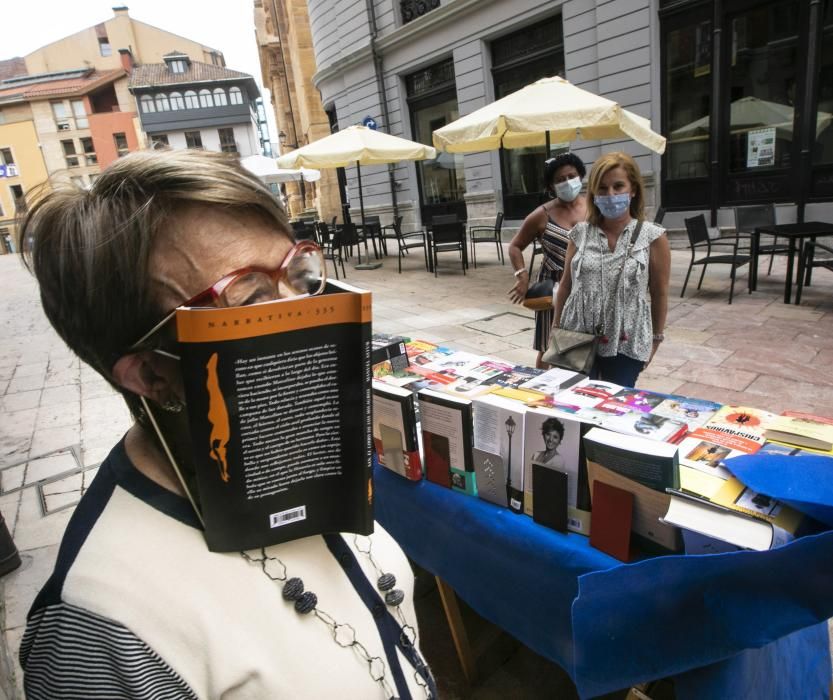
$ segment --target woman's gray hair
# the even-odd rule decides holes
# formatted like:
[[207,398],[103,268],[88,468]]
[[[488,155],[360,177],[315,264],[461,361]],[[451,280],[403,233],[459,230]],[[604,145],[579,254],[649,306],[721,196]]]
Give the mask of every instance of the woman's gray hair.
[[25,263],[38,279],[43,307],[49,321],[69,347],[123,393],[134,415],[138,415],[138,399],[114,384],[111,372],[114,362],[166,312],[154,300],[148,274],[149,259],[159,234],[184,205],[197,203],[262,217],[285,235],[292,238],[286,214],[271,191],[233,157],[219,153],[189,150],[137,152],[121,158],[105,169],[89,190],[61,182],[49,182],[31,195],[28,210],[18,232],[19,247]]

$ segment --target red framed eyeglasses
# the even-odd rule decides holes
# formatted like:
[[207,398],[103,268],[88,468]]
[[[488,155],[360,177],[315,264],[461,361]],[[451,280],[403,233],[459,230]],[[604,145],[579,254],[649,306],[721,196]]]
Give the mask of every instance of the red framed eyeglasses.
[[[285,299],[320,294],[326,286],[326,272],[325,261],[321,250],[313,241],[299,241],[286,255],[277,269],[269,269],[255,266],[238,269],[226,275],[208,288],[184,302],[179,306],[192,307],[223,308],[245,306],[278,299]],[[176,314],[175,308],[132,346],[131,350],[135,349],[168,323]]]

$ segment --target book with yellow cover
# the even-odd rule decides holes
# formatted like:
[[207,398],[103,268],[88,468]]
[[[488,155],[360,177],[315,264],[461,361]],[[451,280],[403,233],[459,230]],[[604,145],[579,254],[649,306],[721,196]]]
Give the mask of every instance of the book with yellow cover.
[[801,447],[828,452],[833,450],[833,423],[817,417],[805,414],[779,415],[768,424],[765,433],[767,439],[782,442]]

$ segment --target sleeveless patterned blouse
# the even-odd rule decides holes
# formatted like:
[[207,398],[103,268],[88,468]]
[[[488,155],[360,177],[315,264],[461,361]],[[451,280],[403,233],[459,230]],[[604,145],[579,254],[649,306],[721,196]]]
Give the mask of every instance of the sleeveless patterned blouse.
[[[539,282],[549,278],[558,283],[562,275],[569,237],[569,229],[564,228],[554,221],[547,211],[547,222],[540,239],[543,255],[543,259],[537,278]],[[535,316],[536,322],[533,348],[540,351],[547,349],[550,331],[553,320],[553,308],[537,312]]]

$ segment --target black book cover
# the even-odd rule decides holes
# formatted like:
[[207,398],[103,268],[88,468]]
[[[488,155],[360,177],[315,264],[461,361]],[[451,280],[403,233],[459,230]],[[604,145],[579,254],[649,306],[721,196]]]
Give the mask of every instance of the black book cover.
[[373,529],[371,467],[371,294],[341,283],[329,282],[323,295],[225,309],[178,309],[177,322],[199,497],[209,549],[213,551],[246,550],[328,532],[353,532],[368,535]]
[[544,525],[560,532],[567,533],[568,515],[568,473],[536,463],[532,463],[532,471],[533,491],[535,495],[535,507],[533,511],[533,520],[538,523]]

